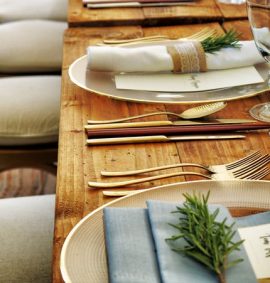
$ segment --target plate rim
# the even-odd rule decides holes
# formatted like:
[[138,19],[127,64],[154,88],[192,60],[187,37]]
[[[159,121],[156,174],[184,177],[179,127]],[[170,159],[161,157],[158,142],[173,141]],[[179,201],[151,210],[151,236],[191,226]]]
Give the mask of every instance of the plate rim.
[[74,84],[87,91],[96,94],[106,97],[113,98],[117,100],[124,101],[141,103],[162,104],[181,104],[181,105],[193,103],[194,104],[210,103],[214,102],[229,101],[233,101],[235,100],[249,98],[265,92],[269,90],[269,88],[266,88],[259,91],[255,92],[242,96],[238,96],[230,98],[222,99],[213,99],[209,100],[187,101],[161,101],[153,100],[141,99],[125,98],[110,94],[111,93],[106,93],[89,88],[82,84],[77,81],[72,73],[72,71],[78,62],[80,62],[86,59],[88,55],[83,55],[72,62],[68,69],[68,74],[70,78],[70,79]]
[[136,192],[133,194],[121,197],[113,200],[105,204],[90,212],[79,221],[71,230],[67,236],[65,240],[61,250],[60,261],[60,268],[61,274],[65,283],[73,283],[68,274],[68,272],[66,268],[65,259],[67,251],[68,245],[73,236],[84,222],[88,221],[91,216],[108,206],[112,205],[123,200],[123,199],[132,198],[137,195],[146,193],[146,192],[150,191],[159,190],[173,186],[177,186],[179,185],[184,186],[191,183],[196,185],[198,183],[210,183],[225,182],[229,183],[233,181],[235,182],[244,183],[252,183],[256,182],[263,183],[269,183],[270,185],[270,180],[227,180],[223,181],[209,180],[198,180],[194,181],[178,182],[154,187],[146,190],[142,192]]

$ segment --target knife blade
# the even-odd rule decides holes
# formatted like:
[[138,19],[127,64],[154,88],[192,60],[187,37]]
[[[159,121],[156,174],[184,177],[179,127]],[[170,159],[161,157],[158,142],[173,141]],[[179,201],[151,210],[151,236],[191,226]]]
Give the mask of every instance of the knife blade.
[[113,123],[104,124],[90,125],[85,125],[85,130],[87,131],[93,129],[104,129],[123,128],[144,127],[166,126],[171,126],[169,125],[175,126],[175,125],[179,126],[192,125],[198,125],[231,124],[241,124],[257,122],[256,120],[248,119],[213,119],[209,120],[190,120],[170,121],[166,120],[162,121],[157,121],[135,122]]
[[110,138],[88,139],[87,140],[86,144],[89,145],[106,145],[121,144],[140,143],[161,142],[180,141],[201,140],[208,140],[229,139],[238,139],[245,138],[245,135],[239,135],[233,134],[235,135],[194,135],[172,136],[159,135],[153,136],[140,136],[130,137]]

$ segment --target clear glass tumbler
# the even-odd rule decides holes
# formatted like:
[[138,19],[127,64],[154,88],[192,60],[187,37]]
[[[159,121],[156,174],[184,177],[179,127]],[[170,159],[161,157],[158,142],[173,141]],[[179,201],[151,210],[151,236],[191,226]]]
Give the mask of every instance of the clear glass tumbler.
[[[257,48],[267,63],[270,64],[270,4],[270,0],[247,0],[247,5],[248,17],[250,25]],[[260,121],[270,122],[270,102],[256,105],[249,110],[251,116]],[[270,71],[269,74],[268,79],[268,83],[270,86]]]

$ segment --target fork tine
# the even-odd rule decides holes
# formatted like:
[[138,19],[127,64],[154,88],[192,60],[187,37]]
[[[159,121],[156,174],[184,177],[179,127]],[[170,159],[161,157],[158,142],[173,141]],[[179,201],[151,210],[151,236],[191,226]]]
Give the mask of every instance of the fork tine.
[[257,179],[262,179],[268,175],[270,174],[270,169],[268,168],[264,168],[264,170],[261,170],[261,173],[257,175]]
[[195,39],[202,36],[215,32],[216,31],[211,29],[207,27],[203,29],[196,33],[186,37],[188,39]]
[[256,158],[260,156],[261,156],[261,155],[260,151],[257,151],[240,159],[227,164],[226,163],[226,168],[229,170],[231,170],[237,167],[242,166],[245,162],[249,162],[250,160],[254,160],[254,158]]
[[258,171],[254,173],[246,178],[244,179],[254,180],[258,180],[262,179],[269,174],[270,174],[270,169],[266,167],[262,169],[261,169]]
[[187,37],[186,39],[190,40],[194,40],[201,41],[207,38],[215,35],[216,33],[216,31],[214,30],[210,30],[207,32],[199,34],[201,35],[196,34],[193,36]]
[[237,170],[232,172],[236,176],[250,172],[254,172],[256,169],[260,169],[261,168],[270,162],[270,157],[267,153],[266,155],[260,157],[256,160],[248,164],[247,165],[247,166],[241,167]]
[[[250,176],[254,173],[255,173],[263,167],[265,165],[261,165],[259,166],[257,168],[257,166],[253,168],[253,169],[248,172],[241,174],[240,174],[234,177],[241,178],[245,178]],[[267,160],[266,165],[269,161],[269,158],[268,161]]]

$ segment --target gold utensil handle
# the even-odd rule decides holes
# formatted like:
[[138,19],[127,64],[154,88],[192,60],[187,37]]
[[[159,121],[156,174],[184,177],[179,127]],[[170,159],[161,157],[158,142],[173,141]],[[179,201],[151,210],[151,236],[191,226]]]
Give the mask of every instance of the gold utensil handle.
[[111,40],[107,39],[103,40],[103,43],[110,44],[112,44],[127,43],[131,42],[146,41],[156,39],[164,39],[168,38],[167,36],[158,35],[154,36],[142,37],[138,38],[128,39],[119,40],[115,39],[116,40]]
[[209,170],[208,168],[202,165],[194,163],[176,163],[178,164],[173,164],[155,167],[148,168],[135,170],[123,171],[102,171],[99,173],[103,176],[113,177],[122,176],[130,176],[135,175],[152,172],[161,170],[170,169],[176,168],[189,166],[203,168],[201,169]]
[[123,144],[138,143],[157,142],[165,142],[169,140],[166,136],[161,135],[159,136],[146,136],[134,137],[114,138],[105,138],[91,139],[87,139],[87,145],[102,145]]
[[198,106],[190,108],[179,114],[173,112],[165,111],[161,111],[149,113],[133,116],[117,119],[105,120],[87,120],[88,124],[107,124],[123,122],[131,120],[158,115],[169,115],[184,119],[191,119],[204,117],[214,113],[222,109],[226,106],[226,103],[222,102],[215,102],[213,103],[205,104]]
[[195,175],[203,177],[208,179],[212,179],[210,175],[206,175],[196,172],[178,172],[174,173],[171,173],[154,176],[137,179],[130,180],[126,181],[114,182],[109,183],[107,182],[91,182],[93,181],[88,182],[89,187],[104,188],[111,188],[120,187],[146,182],[162,179],[167,178],[179,176],[191,175]]
[[[169,112],[170,113],[172,112],[161,111],[157,111],[159,112],[154,112],[138,115],[122,118],[117,119],[105,120],[88,120],[87,123],[90,124],[105,124],[116,123],[123,122],[131,120],[133,120],[141,118],[149,117],[157,115],[162,115],[166,116]],[[174,114],[178,117],[179,119],[179,115],[178,114]],[[171,114],[172,115],[175,113]]]
[[104,196],[108,196],[115,197],[124,196],[136,193],[146,191],[144,190],[113,190],[105,191],[105,190],[102,192]]
[[164,126],[173,125],[173,122],[164,120],[166,121],[158,121],[140,122],[121,123],[110,123],[106,124],[90,125],[86,125],[85,128],[86,130],[97,129],[101,129],[126,128],[138,127],[159,126]]

